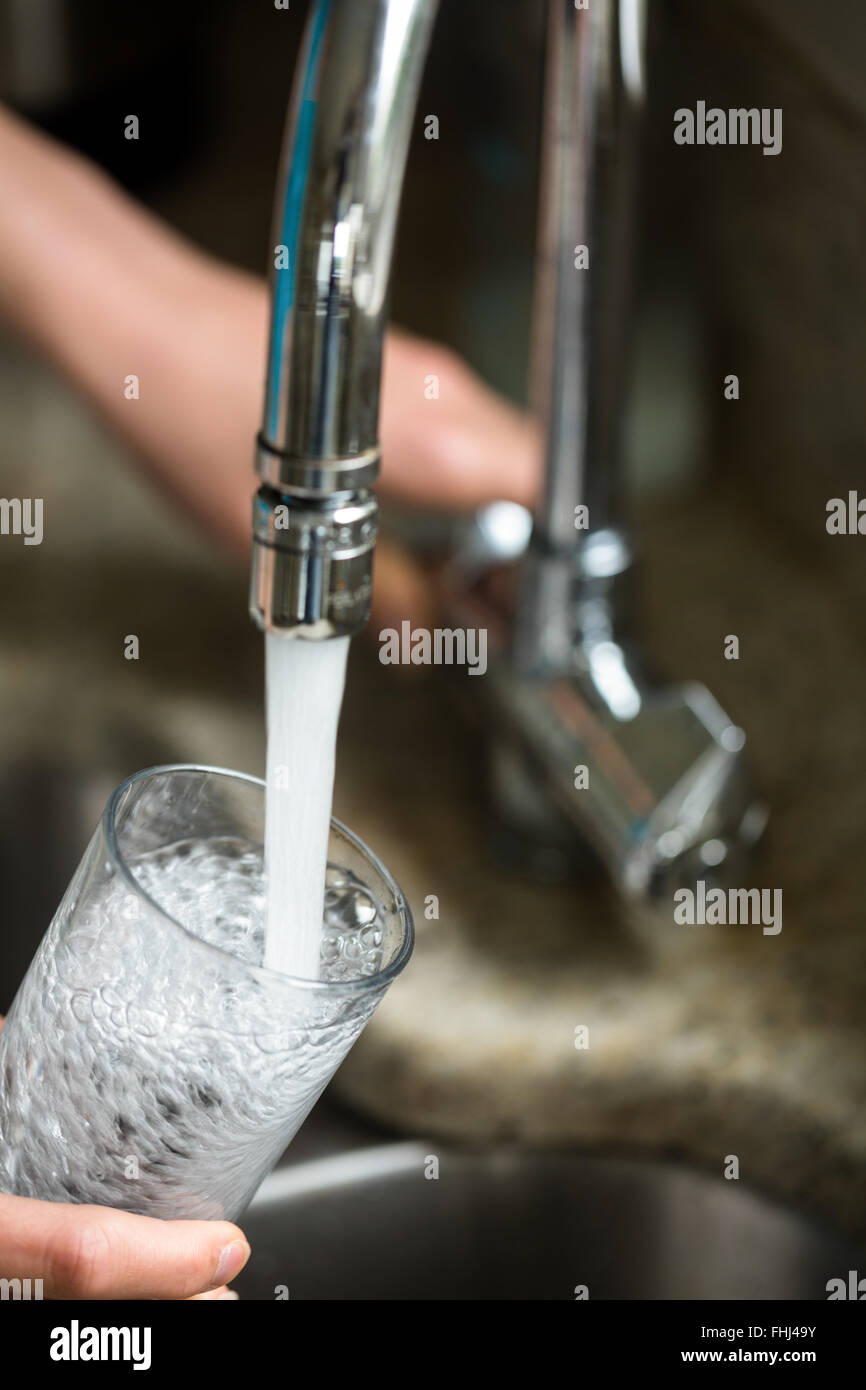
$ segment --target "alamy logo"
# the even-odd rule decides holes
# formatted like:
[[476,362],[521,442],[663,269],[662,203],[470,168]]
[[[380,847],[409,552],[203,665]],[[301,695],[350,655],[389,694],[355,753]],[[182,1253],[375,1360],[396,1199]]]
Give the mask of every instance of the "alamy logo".
[[43,538],[43,499],[10,499],[2,498],[0,502],[0,534],[23,536],[25,545],[40,545]]
[[826,1283],[827,1301],[849,1300],[854,1301],[866,1301],[866,1278],[859,1278],[857,1270],[849,1270],[847,1280],[840,1277],[832,1278]]
[[827,517],[825,530],[832,535],[866,535],[866,499],[860,499],[856,491],[850,490],[846,499],[840,498],[831,498],[826,504]]
[[688,108],[678,108],[674,114],[674,141],[680,145],[761,145],[765,156],[777,156],[782,150],[782,108],[708,108],[705,101],[697,101],[695,112]]
[[81,1327],[78,1320],[73,1319],[69,1327],[59,1326],[52,1329],[51,1335],[50,1358],[56,1361],[132,1361],[134,1371],[147,1370],[151,1367],[151,1329],[147,1327],[103,1327],[87,1326]]
[[730,888],[727,892],[721,888],[708,889],[704,880],[698,880],[694,889],[682,888],[674,892],[674,921],[679,924],[732,925],[763,925],[763,935],[777,935],[782,929],[782,890]]
[[23,1301],[41,1301],[43,1297],[43,1282],[41,1278],[34,1279],[28,1278],[20,1279],[16,1278],[10,1279],[0,1278],[0,1301],[8,1300]]
[[469,675],[483,675],[487,668],[487,629],[412,629],[410,622],[404,619],[400,632],[392,628],[384,629],[379,632],[380,647],[379,659],[382,664],[449,665],[466,665]]

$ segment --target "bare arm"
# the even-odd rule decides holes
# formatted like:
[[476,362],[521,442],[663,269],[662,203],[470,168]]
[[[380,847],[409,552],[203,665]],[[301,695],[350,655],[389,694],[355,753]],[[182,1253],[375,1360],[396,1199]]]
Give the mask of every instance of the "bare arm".
[[[99,415],[131,445],[150,472],[215,534],[240,554],[249,545],[253,439],[260,411],[266,337],[266,292],[262,282],[202,254],[136,204],[93,167],[0,108],[0,314],[43,352],[90,401]],[[382,491],[408,500],[466,507],[501,495],[528,503],[533,495],[537,470],[533,431],[527,419],[488,389],[458,358],[438,345],[392,331],[385,356],[382,415],[383,463]],[[140,400],[125,400],[122,384],[127,373],[140,377]],[[432,372],[440,377],[440,400],[425,400],[423,379]]]

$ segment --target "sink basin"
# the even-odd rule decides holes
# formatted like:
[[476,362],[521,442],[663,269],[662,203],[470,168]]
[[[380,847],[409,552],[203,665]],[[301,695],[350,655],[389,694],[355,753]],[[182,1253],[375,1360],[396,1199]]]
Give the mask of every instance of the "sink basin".
[[[493,1300],[574,1299],[577,1285],[586,1285],[591,1299],[825,1299],[827,1280],[850,1269],[857,1257],[844,1242],[738,1184],[662,1163],[571,1154],[506,1151],[454,1151],[413,1141],[380,1145],[292,1164],[270,1175],[241,1222],[254,1248],[250,1264],[234,1284],[242,1298],[263,1300],[288,1295],[291,1299],[386,1300]],[[439,1157],[439,1178],[425,1178],[431,1154]]]

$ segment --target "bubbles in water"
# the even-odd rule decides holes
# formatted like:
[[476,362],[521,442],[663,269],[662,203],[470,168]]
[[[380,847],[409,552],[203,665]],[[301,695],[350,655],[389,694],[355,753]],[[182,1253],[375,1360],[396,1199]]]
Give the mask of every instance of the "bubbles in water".
[[[164,912],[198,937],[248,963],[260,966],[264,961],[267,888],[262,855],[243,841],[225,837],[201,842],[180,842],[138,858],[132,868],[137,882]],[[320,953],[320,979],[345,980],[375,974],[381,967],[383,938],[381,909],[366,887],[348,870],[329,864],[327,869]]]

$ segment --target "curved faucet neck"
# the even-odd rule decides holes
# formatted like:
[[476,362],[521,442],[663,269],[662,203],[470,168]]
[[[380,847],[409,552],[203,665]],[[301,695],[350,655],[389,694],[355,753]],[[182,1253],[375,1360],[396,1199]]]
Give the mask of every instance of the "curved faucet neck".
[[317,0],[309,23],[290,108],[278,182],[273,225],[272,310],[258,472],[270,485],[320,495],[367,486],[376,475],[379,460],[378,429],[380,378],[395,230],[412,123],[438,0]]

